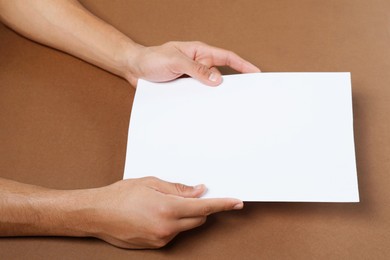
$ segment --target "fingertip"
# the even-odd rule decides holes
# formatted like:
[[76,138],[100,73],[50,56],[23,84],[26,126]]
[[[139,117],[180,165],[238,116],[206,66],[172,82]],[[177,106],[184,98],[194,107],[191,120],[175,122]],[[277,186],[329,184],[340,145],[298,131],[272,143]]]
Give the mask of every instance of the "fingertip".
[[239,210],[243,208],[244,207],[244,203],[242,201],[237,203],[233,206],[234,211],[235,210]]
[[194,190],[199,191],[205,192],[204,191],[206,190],[206,186],[204,184],[200,184],[195,186],[194,185]]
[[211,82],[207,85],[211,86],[215,86],[213,87],[220,85],[222,83],[223,79],[221,74],[216,71],[216,69],[213,69],[213,70],[210,74],[208,78],[208,81]]
[[194,189],[195,197],[199,197],[204,194],[207,190],[206,186],[204,184],[201,184],[197,185],[193,187]]
[[214,72],[210,73],[208,80],[212,82],[216,83],[220,80],[221,76]]

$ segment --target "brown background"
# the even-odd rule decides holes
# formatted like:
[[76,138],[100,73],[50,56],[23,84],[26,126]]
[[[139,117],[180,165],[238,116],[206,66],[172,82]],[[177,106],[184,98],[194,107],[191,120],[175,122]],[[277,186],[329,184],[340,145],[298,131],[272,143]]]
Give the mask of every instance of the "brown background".
[[[261,67],[263,71],[352,71],[354,121],[358,174],[361,199],[360,204],[302,203],[247,203],[243,211],[223,213],[211,216],[205,226],[179,235],[169,246],[161,250],[122,250],[94,238],[0,238],[0,259],[90,258],[101,259],[128,258],[195,259],[385,259],[390,257],[390,27],[390,0],[341,0],[323,1],[319,0],[233,1],[214,0],[136,1],[90,1],[82,1],[89,10],[115,26],[141,44],[156,45],[172,40],[199,40],[234,51]],[[0,25],[0,176],[20,181],[54,188],[69,189],[103,186],[120,179],[123,173],[128,124],[134,91],[124,80],[68,55],[35,43]]]

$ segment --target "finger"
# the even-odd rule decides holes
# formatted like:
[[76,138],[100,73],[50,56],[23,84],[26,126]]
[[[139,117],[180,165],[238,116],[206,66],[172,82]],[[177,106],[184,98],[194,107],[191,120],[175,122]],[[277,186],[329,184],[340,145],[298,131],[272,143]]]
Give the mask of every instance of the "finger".
[[233,210],[238,210],[243,208],[243,202],[239,200],[235,199],[227,198],[218,198],[216,199],[183,199],[182,204],[177,206],[178,214],[182,217],[204,217],[217,212]]
[[179,183],[173,183],[165,181],[162,180],[154,177],[149,177],[145,178],[148,183],[148,186],[162,193],[188,198],[195,198],[199,197],[206,191],[206,187],[203,185],[189,186]]
[[201,217],[183,218],[178,221],[178,228],[177,232],[181,232],[184,231],[198,227],[202,225],[206,222],[207,218],[208,217]]
[[205,65],[199,62],[198,62],[186,57],[187,58],[183,58],[181,66],[182,71],[180,72],[190,76],[209,86],[216,86],[220,84],[222,80],[221,75],[216,69],[212,69]]
[[253,73],[260,72],[260,69],[254,65],[247,61],[242,58],[233,52],[232,51],[228,51],[223,49],[206,45],[200,48],[201,51],[206,53],[210,53],[212,57],[212,62],[211,66],[228,66],[234,69],[239,72],[246,73]]
[[220,85],[222,82],[223,81],[221,72],[215,67],[212,67],[209,69],[211,73],[209,77],[209,81],[210,79],[213,83],[211,86],[215,86],[214,84],[214,81],[216,85]]

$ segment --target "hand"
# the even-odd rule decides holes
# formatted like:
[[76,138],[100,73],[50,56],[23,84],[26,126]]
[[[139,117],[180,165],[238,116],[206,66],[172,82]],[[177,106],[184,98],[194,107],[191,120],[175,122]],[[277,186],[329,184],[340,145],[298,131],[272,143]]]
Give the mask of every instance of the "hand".
[[155,82],[163,82],[172,80],[186,74],[200,81],[205,84],[212,86],[218,86],[222,81],[221,74],[215,66],[228,66],[242,73],[251,73],[260,72],[260,69],[243,59],[233,52],[210,46],[200,42],[169,42],[160,46],[150,47],[146,47],[138,46],[138,50],[136,55],[133,48],[128,55],[128,71],[124,77],[135,87],[139,78]]
[[108,186],[92,190],[95,193],[89,195],[90,200],[89,203],[92,208],[94,213],[89,221],[92,231],[92,235],[108,242],[116,246],[124,248],[158,248],[164,246],[180,232],[194,228],[201,225],[205,222],[208,215],[221,211],[240,209],[243,207],[243,202],[235,199],[201,199],[197,198],[206,190],[203,185],[192,187],[174,183],[169,183],[153,177],[145,177],[147,178],[123,180]]
[[139,78],[157,82],[169,81],[177,78],[184,74],[188,75],[210,86],[218,86],[222,81],[221,75],[215,66],[228,66],[242,73],[261,72],[258,68],[240,57],[233,52],[210,46],[200,42],[169,42],[160,46],[144,47],[136,43],[128,37],[92,14],[77,1],[34,1],[15,0],[11,1],[0,1],[0,19],[16,31],[36,41],[71,54],[84,60],[125,78],[135,87]]

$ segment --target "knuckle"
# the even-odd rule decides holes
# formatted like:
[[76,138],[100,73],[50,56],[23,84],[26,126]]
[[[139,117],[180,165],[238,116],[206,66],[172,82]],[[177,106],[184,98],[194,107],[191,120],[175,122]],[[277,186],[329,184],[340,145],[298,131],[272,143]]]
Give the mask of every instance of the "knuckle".
[[153,247],[156,248],[161,248],[165,246],[169,241],[170,240],[163,239],[159,239],[157,240],[153,243]]
[[205,43],[201,41],[193,41],[193,44],[198,45],[205,45]]
[[171,41],[169,41],[165,43],[164,42],[163,46],[167,46],[174,45],[175,42]]
[[159,241],[155,241],[152,245],[152,246],[149,247],[152,249],[158,249],[163,247],[166,246]]
[[199,220],[197,224],[197,226],[201,226],[202,225],[206,222],[207,218],[208,217],[203,217],[199,218]]
[[204,206],[201,211],[201,215],[203,216],[207,216],[211,214],[212,212],[212,208],[209,206]]
[[168,205],[164,204],[160,204],[157,209],[158,213],[159,216],[165,218],[167,218],[173,215],[173,211],[171,207]]
[[183,184],[179,183],[175,183],[174,185],[176,190],[179,194],[187,192],[189,189],[189,187]]
[[155,234],[157,241],[165,241],[169,239],[173,234],[173,230],[167,227],[160,227],[156,230],[156,234]]
[[234,52],[229,50],[226,52],[228,52],[228,56],[231,57],[236,56],[234,55],[238,55]]
[[235,55],[235,53],[231,51],[227,51],[225,62],[226,65],[229,66],[231,65],[231,61],[232,59]]
[[197,64],[196,67],[196,72],[199,74],[203,75],[207,75],[209,71],[207,67],[201,64]]
[[143,181],[150,183],[155,183],[159,181],[160,180],[156,177],[152,176],[149,176],[141,178]]
[[180,44],[180,42],[176,41],[169,41],[162,45],[163,46],[168,49],[170,49],[177,48]]

